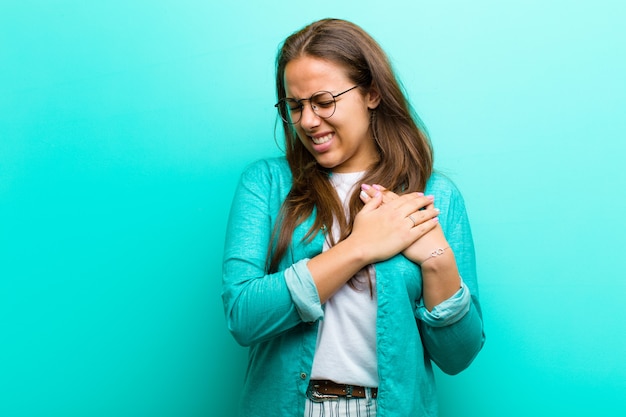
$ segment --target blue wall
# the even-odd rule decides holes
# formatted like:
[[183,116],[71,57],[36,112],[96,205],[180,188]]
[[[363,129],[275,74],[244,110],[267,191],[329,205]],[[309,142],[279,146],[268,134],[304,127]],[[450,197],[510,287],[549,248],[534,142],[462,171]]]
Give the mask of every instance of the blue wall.
[[463,191],[473,223],[488,340],[484,350],[469,370],[453,378],[438,373],[442,416],[623,416],[626,412],[626,333],[624,329],[626,283],[621,262],[624,255],[626,122],[626,7],[618,0],[474,2],[376,1],[261,2],[133,1],[20,0],[0,4],[0,417],[233,416],[245,368],[246,350],[236,345],[225,329],[220,297],[221,259],[225,222],[238,173],[251,160],[280,153],[274,142],[273,60],[278,44],[289,33],[314,19],[330,16],[351,19],[372,33],[389,53],[417,109],[429,129],[436,151],[436,166],[454,179]]

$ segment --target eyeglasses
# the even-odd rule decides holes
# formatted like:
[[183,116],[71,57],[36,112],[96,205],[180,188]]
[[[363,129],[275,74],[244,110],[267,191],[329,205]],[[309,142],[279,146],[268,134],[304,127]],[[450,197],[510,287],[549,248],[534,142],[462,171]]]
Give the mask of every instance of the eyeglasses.
[[330,117],[334,114],[336,107],[336,98],[358,87],[354,86],[335,95],[327,91],[320,91],[313,94],[310,98],[306,99],[282,98],[275,105],[282,120],[288,124],[297,124],[301,119],[304,106],[303,102],[308,101],[314,113],[321,118],[325,119]]

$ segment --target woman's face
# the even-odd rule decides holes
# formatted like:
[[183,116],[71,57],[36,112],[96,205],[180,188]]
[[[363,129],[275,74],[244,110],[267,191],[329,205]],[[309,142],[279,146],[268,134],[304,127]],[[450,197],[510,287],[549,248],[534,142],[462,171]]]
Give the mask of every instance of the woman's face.
[[[304,100],[299,122],[294,125],[299,138],[309,152],[313,155],[320,165],[335,172],[351,172],[364,171],[377,160],[377,152],[370,128],[370,109],[376,108],[379,102],[379,96],[372,88],[370,93],[364,94],[359,87],[336,97],[336,109],[332,115],[325,119],[313,112],[309,100]],[[303,56],[287,63],[285,70],[286,97],[297,99],[309,99],[314,94],[320,91],[327,91],[335,95],[349,89],[355,85],[347,76],[343,67],[327,60],[307,56]]]

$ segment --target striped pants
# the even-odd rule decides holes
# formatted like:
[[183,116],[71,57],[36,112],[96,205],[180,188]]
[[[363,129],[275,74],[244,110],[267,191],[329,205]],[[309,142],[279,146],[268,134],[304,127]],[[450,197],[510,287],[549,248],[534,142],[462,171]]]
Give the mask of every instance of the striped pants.
[[335,399],[330,399],[318,402],[307,399],[305,407],[304,417],[376,417],[377,413],[377,400],[371,397],[369,389],[366,389],[366,398],[353,398],[339,397]]

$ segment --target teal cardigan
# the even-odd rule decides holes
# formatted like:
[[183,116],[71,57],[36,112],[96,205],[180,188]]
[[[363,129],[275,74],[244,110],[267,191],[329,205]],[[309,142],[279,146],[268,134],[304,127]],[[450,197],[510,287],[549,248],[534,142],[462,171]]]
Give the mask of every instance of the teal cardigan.
[[[268,244],[282,204],[291,187],[291,173],[284,157],[257,161],[243,172],[233,200],[227,229],[223,265],[223,301],[228,328],[240,345],[249,346],[248,366],[242,390],[240,415],[247,417],[270,417],[303,416],[307,388],[315,350],[319,322],[324,314],[314,283],[306,265],[308,260],[322,252],[324,234],[319,232],[310,243],[302,239],[313,224],[313,217],[307,219],[296,228],[291,244],[276,273],[267,274],[265,269]],[[431,361],[448,374],[455,374],[468,367],[484,344],[482,316],[479,303],[473,242],[462,196],[449,179],[434,173],[427,183],[426,194],[433,194],[440,212],[440,224],[453,251],[464,284],[457,294],[429,311],[424,307],[421,299],[422,283],[420,268],[401,255],[375,265],[378,302],[377,321],[377,347],[379,382],[378,415],[384,417],[437,416],[437,400]]]

